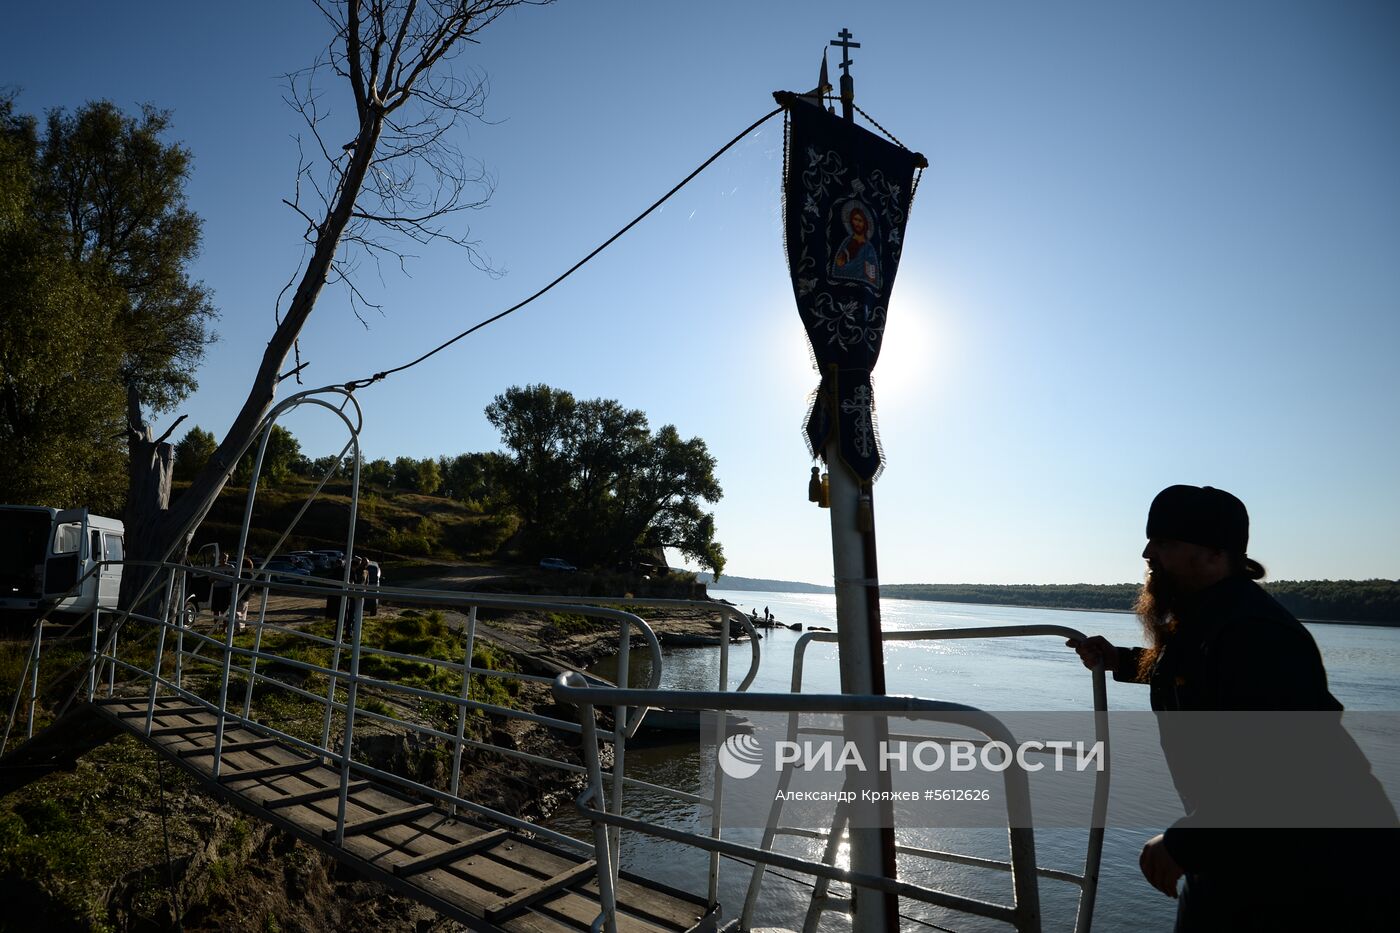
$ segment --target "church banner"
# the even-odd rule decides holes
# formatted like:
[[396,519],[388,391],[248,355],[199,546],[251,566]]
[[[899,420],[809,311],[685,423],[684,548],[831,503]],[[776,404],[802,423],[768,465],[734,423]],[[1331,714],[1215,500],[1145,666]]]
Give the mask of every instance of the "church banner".
[[822,455],[833,428],[837,433],[841,458],[863,480],[873,480],[881,470],[883,458],[876,431],[871,373],[879,356],[891,292],[901,253],[915,168],[923,158],[801,98],[789,98],[789,127],[784,185],[786,248],[796,301],[822,379],[805,428],[814,457]]

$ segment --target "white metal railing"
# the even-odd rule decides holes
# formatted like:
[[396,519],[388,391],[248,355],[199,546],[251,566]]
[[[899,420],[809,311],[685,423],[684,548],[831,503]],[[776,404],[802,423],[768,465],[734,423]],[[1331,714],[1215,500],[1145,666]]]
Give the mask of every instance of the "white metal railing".
[[[449,592],[398,587],[367,587],[260,571],[252,577],[205,568],[145,563],[160,571],[161,614],[90,612],[73,624],[89,623],[91,644],[83,693],[92,701],[104,692],[113,697],[118,685],[142,687],[146,702],[145,733],[153,728],[158,699],[173,696],[216,715],[213,777],[217,780],[223,769],[223,735],[228,728],[245,727],[276,738],[290,747],[341,766],[341,792],[337,816],[337,844],[342,839],[346,797],[351,772],[401,786],[422,796],[576,848],[590,848],[575,839],[461,797],[462,755],[469,748],[583,776],[585,765],[477,741],[466,734],[466,723],[475,710],[578,734],[578,722],[470,699],[472,678],[496,678],[548,686],[551,677],[478,666],[472,662],[479,609],[512,609],[536,612],[562,612],[615,621],[619,626],[617,649],[619,678],[628,676],[632,639],[641,637],[650,663],[645,685],[653,690],[660,682],[663,661],[659,641],[648,623],[633,613],[609,607],[605,603],[698,608],[747,623],[746,617],[724,604],[690,601],[521,596]],[[465,615],[461,661],[429,657],[364,644],[364,602],[366,598],[461,610]],[[365,718],[445,743],[453,755],[449,789],[445,792],[354,758],[355,725]],[[324,729],[320,744],[252,718],[256,688],[265,684],[323,706],[325,718],[344,722],[339,737]],[[339,599],[349,608],[349,626],[335,626],[333,638],[267,620],[268,596],[273,595]],[[641,727],[647,707],[615,707],[610,738],[615,748],[610,809],[621,813],[625,787],[665,793],[693,803],[695,795],[624,777],[626,739]],[[461,687],[451,694],[367,675],[360,670],[362,659],[373,656],[409,661],[457,675]],[[363,706],[361,689],[449,705],[457,710],[452,732]],[[210,632],[194,628],[183,597],[193,577],[229,588],[229,606]],[[25,675],[30,690],[17,690],[9,721],[14,723],[21,698],[29,697],[30,735],[38,697],[43,626],[36,625]],[[252,646],[236,644],[238,603],[250,595],[259,601],[256,615],[249,613]],[[277,675],[276,668],[326,677],[331,689],[321,694]],[[217,677],[218,701],[208,700],[187,682],[197,668]],[[331,666],[292,656],[301,645],[333,652]],[[154,641],[146,664],[120,649],[137,641]],[[229,684],[243,682],[242,703],[229,703]],[[756,674],[758,655],[756,650],[741,685],[749,684]],[[266,635],[283,635],[285,643],[270,651],[264,644]],[[101,621],[113,621],[102,638]]]
[[[471,748],[578,774],[597,774],[611,783],[610,810],[621,815],[626,787],[664,794],[689,803],[706,802],[697,795],[625,777],[626,739],[641,726],[649,706],[616,706],[610,739],[615,748],[612,772],[477,741],[466,736],[467,713],[475,709],[579,734],[577,723],[469,699],[472,677],[510,677],[522,682],[549,683],[550,678],[473,666],[478,608],[560,611],[618,621],[618,679],[628,684],[630,637],[641,636],[652,659],[647,687],[654,690],[661,676],[661,652],[656,635],[638,615],[611,607],[655,608],[698,607],[719,617],[721,631],[718,691],[729,691],[730,632],[736,624],[750,634],[750,663],[736,690],[745,692],[756,676],[760,657],[759,637],[747,616],[722,603],[700,601],[487,595],[352,584],[350,578],[359,490],[361,411],[351,391],[333,386],[299,393],[274,406],[241,449],[228,458],[228,471],[258,443],[232,573],[171,562],[176,547],[190,540],[212,502],[177,534],[160,561],[100,561],[74,585],[75,591],[89,575],[112,563],[151,571],[130,604],[139,608],[157,602],[155,612],[91,610],[69,629],[91,622],[85,695],[95,700],[106,674],[106,696],[114,696],[119,680],[144,687],[147,704],[145,730],[151,730],[158,698],[173,695],[216,715],[214,776],[222,772],[224,731],[233,724],[253,729],[341,767],[341,790],[337,821],[337,842],[342,838],[349,773],[353,772],[405,787],[422,796],[570,845],[591,848],[575,839],[486,808],[460,796],[463,749]],[[351,462],[349,518],[344,549],[345,570],[338,581],[309,581],[255,567],[251,576],[242,573],[261,468],[272,429],[279,417],[304,404],[330,411],[347,429],[350,439],[267,554],[280,549],[345,458]],[[363,600],[369,597],[466,611],[462,663],[405,654],[363,644]],[[356,719],[375,720],[448,743],[454,753],[450,788],[442,791],[354,760],[353,738]],[[319,744],[251,719],[255,689],[267,684],[323,706]],[[268,621],[268,598],[273,592],[339,600],[332,639]],[[460,689],[452,695],[362,675],[363,659],[376,655],[428,664],[461,676]],[[361,688],[445,703],[458,710],[452,733],[364,708]],[[190,576],[201,576],[230,588],[229,606],[221,627],[207,633],[194,628],[187,606]],[[36,623],[30,650],[0,745],[3,754],[28,684],[28,735],[32,735],[36,717],[44,617]],[[264,635],[275,632],[331,651],[328,666],[264,650]],[[251,646],[237,644],[236,606],[250,592],[260,597]],[[150,669],[120,656],[123,628],[141,645],[154,636]],[[275,665],[327,678],[324,696],[268,672]],[[218,701],[208,700],[186,686],[192,670],[217,673]],[[718,898],[719,853],[711,855],[708,895],[713,906]],[[230,709],[229,686],[237,678],[245,689],[241,709]],[[164,672],[168,638],[173,631],[174,679]],[[332,725],[337,716],[345,723],[339,743],[333,742]],[[718,835],[721,815],[715,807],[711,830]],[[611,832],[612,851],[620,845],[619,829]]]
[[[803,930],[814,930],[829,882],[840,881],[1010,923],[1022,931],[1040,930],[1038,877],[1074,884],[1080,889],[1075,931],[1087,933],[1092,921],[1107,807],[1109,743],[1105,675],[1101,667],[1092,671],[1095,741],[1103,743],[1105,768],[1096,774],[1083,874],[1040,867],[1036,864],[1028,798],[1019,790],[1027,775],[1018,766],[1006,769],[1010,861],[897,844],[898,854],[1011,873],[1014,904],[1008,907],[886,878],[856,873],[835,867],[836,845],[844,824],[834,825],[829,833],[782,828],[780,795],[776,795],[760,844],[756,847],[725,841],[719,831],[719,814],[724,773],[716,761],[713,798],[699,798],[693,802],[710,808],[715,817],[709,837],[624,816],[603,804],[601,770],[590,754],[593,706],[619,703],[714,711],[784,711],[789,713],[788,741],[795,741],[797,732],[830,732],[822,729],[800,729],[800,713],[845,712],[917,713],[920,718],[938,718],[939,714],[976,714],[979,730],[992,739],[1010,738],[1000,720],[969,706],[916,698],[801,694],[806,646],[815,641],[837,642],[836,632],[808,632],[795,645],[791,694],[731,694],[668,690],[652,691],[602,687],[566,674],[555,679],[555,697],[578,705],[591,783],[578,800],[578,808],[594,825],[600,891],[605,891],[604,910],[595,926],[610,928],[605,875],[615,882],[620,854],[613,840],[621,827],[709,851],[712,861],[722,855],[753,863],[753,871],[739,919],[739,929],[750,929],[766,866],[777,866],[815,877],[816,886]],[[1056,624],[886,632],[883,637],[887,642],[932,640],[1048,636],[1083,639],[1082,632]],[[777,834],[801,835],[828,841],[822,862],[775,853],[773,843]],[[779,791],[787,787],[791,770],[781,774]]]
[[1015,740],[998,719],[976,708],[960,704],[916,698],[839,694],[734,694],[715,692],[625,689],[592,685],[575,673],[569,671],[557,677],[553,689],[556,699],[578,705],[590,781],[576,805],[595,826],[594,850],[603,909],[594,926],[616,933],[615,902],[616,852],[610,845],[606,828],[622,828],[681,843],[719,855],[756,862],[1007,922],[1022,931],[1039,930],[1039,904],[1034,867],[1034,843],[1030,823],[1029,785],[1024,770],[1010,766],[1003,771],[1013,853],[1015,903],[1011,907],[956,895],[892,878],[860,872],[705,835],[675,829],[610,811],[605,805],[597,753],[598,734],[593,723],[595,706],[618,703],[656,705],[695,710],[740,710],[762,712],[855,712],[913,716],[924,719],[955,718],[959,724],[977,729],[991,739],[1013,745]]
[[[1079,892],[1074,933],[1087,933],[1091,926],[1103,845],[1105,815],[1107,811],[1110,772],[1107,766],[1096,774],[1083,873],[1077,874],[1033,866],[1037,876],[1077,885]],[[1046,624],[890,631],[882,634],[883,643],[946,640],[998,639],[1044,636],[1082,640],[1084,634],[1070,627]],[[897,844],[897,853],[998,871],[1015,871],[1012,862]],[[1089,673],[1092,681],[1095,740],[1103,745],[1106,766],[1109,759],[1109,738],[1105,673],[1101,666]],[[806,650],[812,642],[835,643],[838,635],[832,632],[807,632],[794,645],[791,692],[802,693]],[[748,927],[756,907],[766,867],[759,861],[754,867],[740,918],[741,929]],[[775,797],[760,846],[769,850],[777,835],[808,835],[783,828],[780,823],[782,802]],[[814,929],[826,883],[819,881],[803,932]],[[789,719],[787,739],[794,740],[801,729],[795,712]],[[791,779],[790,770],[780,776],[780,789],[785,789]],[[839,835],[839,827],[833,826],[832,834]]]

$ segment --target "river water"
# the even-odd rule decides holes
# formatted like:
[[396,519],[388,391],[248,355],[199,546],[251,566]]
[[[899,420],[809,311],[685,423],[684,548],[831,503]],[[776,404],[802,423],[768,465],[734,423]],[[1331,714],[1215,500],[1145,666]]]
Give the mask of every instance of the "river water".
[[[1062,640],[1052,637],[906,643],[886,647],[887,692],[960,702],[989,710],[1084,710],[1092,707],[1091,678]],[[1400,628],[1308,623],[1326,663],[1331,690],[1349,710],[1400,710]],[[1138,621],[1130,614],[1007,607],[889,599],[881,600],[885,631],[1051,623],[1105,636],[1116,645],[1140,644]],[[1152,832],[1110,828],[1106,832],[1094,927],[1098,931],[1171,930],[1176,902],[1150,888],[1137,869],[1138,851]],[[708,857],[688,847],[634,834],[624,834],[622,867],[684,889],[703,893]],[[695,793],[706,787],[714,760],[692,743],[628,748],[627,776]],[[1006,873],[900,856],[900,877],[936,888],[1009,904],[1010,880]],[[783,623],[835,628],[833,595],[711,590],[711,594],[763,615],[765,607]],[[1005,831],[916,829],[900,831],[900,843],[1000,859],[1007,858]],[[711,691],[718,686],[719,648],[676,648],[665,653],[662,687]],[[811,890],[769,872],[755,924],[800,928]],[[775,628],[764,633],[761,664],[752,692],[789,692],[797,632]],[[665,797],[628,791],[627,813],[678,828],[708,833],[709,811]],[[1005,931],[1006,925],[905,900],[901,902],[904,930]],[[1043,867],[1082,872],[1086,831],[1043,830],[1036,833],[1037,858]],[[840,692],[836,645],[812,643],[806,652],[803,692]],[[1042,879],[1040,886],[1045,931],[1072,929],[1077,890],[1065,882]],[[748,867],[724,858],[721,870],[721,900],[726,917],[738,916],[749,877]],[[1109,710],[1148,710],[1146,687],[1109,682]],[[736,686],[751,660],[748,645],[733,645],[730,656],[730,687]],[[788,838],[779,844],[783,852],[815,859],[821,856],[815,842]],[[583,835],[588,825],[567,813],[550,822],[555,828]],[[826,913],[822,930],[850,929],[843,915]],[[729,829],[725,838],[756,843],[757,834]]]

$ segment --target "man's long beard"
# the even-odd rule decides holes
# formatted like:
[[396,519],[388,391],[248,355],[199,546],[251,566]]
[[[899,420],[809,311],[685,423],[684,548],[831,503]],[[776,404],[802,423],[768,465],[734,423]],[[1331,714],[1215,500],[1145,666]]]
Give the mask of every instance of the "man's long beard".
[[1141,656],[1140,672],[1145,674],[1150,671],[1167,639],[1176,628],[1175,610],[1183,594],[1179,585],[1163,571],[1157,570],[1149,573],[1135,603],[1134,611],[1142,624],[1147,644]]

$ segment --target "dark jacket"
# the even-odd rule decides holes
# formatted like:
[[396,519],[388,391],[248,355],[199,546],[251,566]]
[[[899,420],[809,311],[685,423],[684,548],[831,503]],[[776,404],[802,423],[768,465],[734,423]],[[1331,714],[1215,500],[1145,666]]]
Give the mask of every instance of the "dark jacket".
[[1236,711],[1341,711],[1344,707],[1329,691],[1321,656],[1311,635],[1304,626],[1251,579],[1233,576],[1194,595],[1178,613],[1178,628],[1167,640],[1147,678],[1138,676],[1142,648],[1120,650],[1115,680],[1149,684],[1153,711],[1231,710]]
[[[1252,580],[1233,576],[1196,594],[1176,612],[1177,624],[1145,677],[1139,673],[1142,649],[1120,649],[1115,680],[1149,684],[1152,709],[1158,712],[1162,746],[1186,815],[1165,832],[1165,843],[1174,860],[1190,874],[1233,879],[1231,894],[1236,903],[1248,902],[1247,889],[1276,904],[1277,865],[1317,880],[1326,875],[1332,888],[1358,883],[1381,861],[1393,862],[1396,816],[1364,755],[1341,724],[1342,705],[1330,692],[1320,653],[1309,631]],[[1337,802],[1364,808],[1368,825],[1387,829],[1339,829],[1326,808]],[[1316,828],[1230,828],[1245,826],[1297,826],[1299,812],[1317,818]],[[1295,715],[1260,716],[1266,710]],[[1192,716],[1207,711],[1224,715]]]

